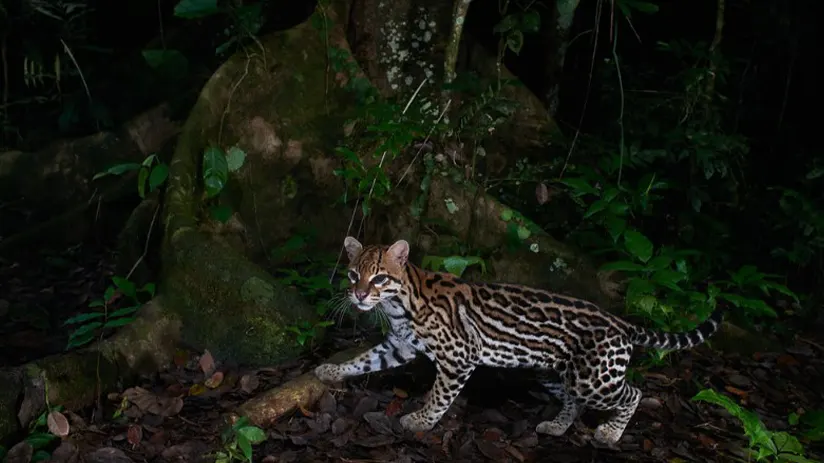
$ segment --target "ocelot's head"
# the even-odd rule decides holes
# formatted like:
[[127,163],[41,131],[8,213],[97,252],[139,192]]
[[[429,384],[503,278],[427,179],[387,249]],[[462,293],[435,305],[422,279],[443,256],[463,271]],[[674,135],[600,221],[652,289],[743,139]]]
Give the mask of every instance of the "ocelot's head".
[[390,246],[384,246],[374,245],[364,246],[356,239],[352,237],[346,237],[344,244],[349,260],[347,276],[350,282],[349,297],[352,303],[361,311],[366,311],[370,310],[382,301],[390,299],[398,294],[402,285],[409,252],[409,245],[407,241],[399,240]]

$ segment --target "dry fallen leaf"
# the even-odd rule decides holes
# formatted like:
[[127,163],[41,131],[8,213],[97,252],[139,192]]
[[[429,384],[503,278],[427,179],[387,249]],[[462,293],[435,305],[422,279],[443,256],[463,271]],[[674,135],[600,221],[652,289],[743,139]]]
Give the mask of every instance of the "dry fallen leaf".
[[51,411],[47,417],[47,427],[51,433],[62,438],[68,436],[70,430],[70,426],[67,419],[63,414],[58,411]]
[[742,399],[746,399],[748,395],[748,392],[732,386],[727,385],[726,387],[725,385],[725,390],[742,398]]
[[398,388],[393,388],[393,391],[394,395],[402,399],[404,399],[408,398],[408,394],[405,390]]
[[253,374],[246,374],[241,377],[240,382],[240,388],[246,393],[251,393],[258,388],[260,381],[257,375]]
[[224,377],[224,373],[217,371],[208,379],[203,383],[207,388],[214,389],[220,386],[223,381]]
[[542,205],[549,201],[549,192],[547,186],[543,183],[539,183],[536,188],[535,195],[536,193],[536,199],[538,204]]
[[386,407],[385,414],[390,417],[395,415],[402,411],[403,407],[403,403],[400,399],[396,398],[391,401]]
[[192,396],[197,396],[202,394],[206,391],[206,387],[204,385],[197,383],[199,384],[193,384],[189,389],[188,395]]
[[203,355],[199,358],[199,365],[201,369],[206,376],[210,376],[214,372],[215,368],[215,362],[213,357],[211,353],[207,350],[205,350]]
[[309,417],[310,418],[314,416],[314,413],[308,410],[300,404],[298,404],[298,407],[300,411],[305,417]]
[[132,446],[136,446],[140,444],[142,440],[143,435],[142,426],[138,425],[132,425],[128,428],[127,435],[127,440]]
[[177,415],[183,407],[183,400],[179,397],[161,397],[145,389],[139,387],[135,387],[125,390],[123,395],[129,402],[137,407],[142,412],[167,417]]

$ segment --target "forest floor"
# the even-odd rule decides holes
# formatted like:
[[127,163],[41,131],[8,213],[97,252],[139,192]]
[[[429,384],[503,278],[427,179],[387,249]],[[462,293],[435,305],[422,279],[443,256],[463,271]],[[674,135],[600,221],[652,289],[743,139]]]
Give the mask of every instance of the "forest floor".
[[[559,405],[543,393],[527,371],[478,370],[451,409],[431,433],[404,433],[397,418],[420,407],[434,377],[434,368],[423,358],[404,368],[348,380],[343,389],[328,391],[317,406],[283,419],[268,431],[268,440],[255,447],[254,462],[404,462],[491,461],[495,462],[748,461],[743,450],[748,444],[738,421],[720,407],[690,400],[700,389],[712,387],[757,413],[769,430],[799,432],[788,423],[788,414],[824,410],[824,334],[797,336],[794,344],[776,352],[761,352],[751,356],[723,354],[703,346],[668,358],[662,365],[646,367],[636,359],[633,379],[646,396],[616,449],[602,449],[589,442],[594,426],[604,417],[589,411],[562,438],[537,435],[533,430],[540,421],[554,417]],[[365,341],[376,342],[381,338],[373,326],[350,327],[331,331],[331,340],[322,347],[290,364],[254,370],[216,364],[209,353],[180,351],[169,369],[104,399],[102,409],[65,412],[72,431],[50,458],[57,462],[81,461],[100,462],[132,462],[215,461],[212,453],[222,448],[219,417],[254,395],[312,370],[327,355]],[[39,251],[24,259],[0,261],[0,366],[11,366],[64,350],[69,331],[61,322],[87,308],[88,302],[102,294],[112,273],[112,253],[101,247],[85,245],[57,253]],[[824,445],[807,442],[808,457],[824,456]],[[119,411],[122,395],[130,396],[133,405]],[[223,374],[219,382],[203,372],[216,369]],[[145,403],[164,404],[140,408]]]

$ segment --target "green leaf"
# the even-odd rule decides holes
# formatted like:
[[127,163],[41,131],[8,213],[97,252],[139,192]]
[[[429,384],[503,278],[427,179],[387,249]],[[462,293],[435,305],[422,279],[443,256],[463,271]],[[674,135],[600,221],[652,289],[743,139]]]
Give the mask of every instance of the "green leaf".
[[609,187],[604,190],[604,192],[602,196],[604,201],[609,202],[613,201],[617,196],[619,192],[618,188],[614,187]]
[[721,406],[741,421],[746,435],[750,438],[750,446],[753,447],[759,445],[771,450],[774,454],[777,450],[769,432],[760,420],[757,415],[750,411],[745,409],[726,396],[719,393],[712,389],[704,389],[694,396],[691,400],[696,401],[702,401]]
[[540,14],[534,10],[529,10],[523,14],[521,22],[521,30],[526,33],[535,33],[540,30],[541,20]]
[[651,259],[647,266],[649,268],[655,270],[662,270],[668,268],[671,264],[673,260],[671,256],[665,255],[660,255]]
[[468,265],[467,260],[461,256],[451,256],[445,258],[442,263],[444,267],[448,272],[460,277],[466,269]]
[[127,172],[137,170],[141,168],[141,165],[137,163],[126,163],[122,164],[118,164],[110,167],[106,170],[95,175],[92,180],[96,180],[107,175],[121,175]]
[[593,202],[585,213],[584,212],[583,218],[588,218],[597,213],[602,211],[608,207],[609,203],[602,199],[600,199]]
[[774,432],[772,435],[773,440],[779,453],[790,453],[800,455],[804,455],[804,449],[796,437],[786,432]]
[[188,68],[188,60],[184,54],[177,50],[171,49],[164,50],[162,49],[148,49],[142,51],[142,56],[150,68],[157,70],[162,70],[163,74],[168,75],[171,77],[176,77],[176,74],[181,74],[186,72]]
[[223,151],[217,147],[211,146],[204,151],[203,160],[203,179],[207,197],[210,198],[217,196],[223,189],[228,179],[228,163]]
[[636,258],[642,262],[646,263],[652,256],[653,250],[653,244],[646,236],[635,230],[628,230],[624,232],[624,241],[627,251]]
[[109,314],[107,318],[115,318],[134,313],[139,310],[141,306],[137,305],[132,306],[119,309]]
[[156,287],[155,283],[148,282],[138,291],[147,293],[151,296],[154,296],[155,294]]
[[267,438],[266,434],[261,428],[254,426],[248,426],[237,429],[238,435],[243,435],[247,440],[253,444],[258,444],[264,442]]
[[604,220],[604,224],[614,243],[616,243],[621,236],[625,230],[627,226],[627,222],[623,218],[613,215],[608,215]]
[[219,11],[217,7],[217,0],[182,0],[175,6],[174,15],[181,18],[187,19],[202,18],[216,13]]
[[145,189],[147,180],[149,175],[149,171],[147,167],[142,167],[138,174],[138,184],[137,182],[138,193],[141,198],[145,198]]
[[102,322],[92,322],[80,326],[71,334],[70,339],[74,338],[79,337],[87,333],[90,333],[102,326]]
[[513,30],[508,33],[506,41],[507,46],[511,51],[517,55],[519,54],[522,48],[524,42],[524,38],[523,33],[519,30]]
[[30,461],[32,463],[51,460],[52,455],[47,451],[43,450],[37,450],[32,457]]
[[599,191],[590,185],[586,179],[582,177],[577,178],[570,178],[561,180],[561,182],[571,188],[577,194],[592,194],[596,196],[600,196]]
[[134,299],[136,296],[136,287],[134,283],[122,277],[115,276],[112,277],[112,281],[117,288],[127,297]]
[[105,313],[99,312],[90,312],[88,313],[83,313],[70,318],[63,323],[64,326],[72,324],[79,323],[98,318],[103,317]]
[[777,318],[777,313],[762,300],[758,299],[744,297],[736,294],[728,293],[721,293],[717,296],[728,301],[737,307],[753,310],[758,315],[768,316],[772,318]]
[[527,228],[523,226],[518,226],[517,233],[518,238],[522,241],[528,239],[531,235],[531,231]]
[[74,347],[80,347],[85,345],[92,341],[96,337],[96,333],[92,332],[88,332],[81,335],[75,336],[70,337],[66,347],[67,350]]
[[153,168],[149,176],[149,190],[153,191],[164,183],[168,177],[168,165],[164,164],[159,164]]
[[633,262],[627,261],[616,261],[614,262],[610,262],[600,267],[600,271],[615,271],[634,272],[643,270],[645,268],[641,265]]
[[516,27],[518,22],[517,17],[513,14],[511,14],[506,16],[497,24],[493,27],[493,32],[501,34],[509,31]]
[[228,222],[232,215],[233,211],[231,207],[227,205],[214,205],[210,207],[211,217],[215,220],[224,223]]
[[504,209],[501,213],[501,217],[500,215],[501,220],[505,221],[506,222],[512,219],[513,215],[513,211],[509,209]]
[[246,158],[246,154],[243,150],[236,146],[229,147],[227,154],[227,162],[228,168],[230,172],[235,172],[240,169],[243,165]]
[[[250,441],[244,436],[238,433],[237,438],[237,443],[247,461],[252,462],[252,449]],[[298,336],[298,343],[302,345],[306,341],[302,336]]]
[[677,284],[685,278],[684,274],[672,270],[665,269],[654,272],[650,280],[657,284],[671,289],[675,291],[681,291],[681,288]]
[[123,318],[119,318],[108,321],[103,327],[106,328],[114,328],[124,326],[129,324],[136,319],[133,317],[125,317]]
[[25,441],[29,443],[33,448],[35,450],[39,450],[47,446],[54,441],[58,437],[50,433],[36,432],[26,437]]

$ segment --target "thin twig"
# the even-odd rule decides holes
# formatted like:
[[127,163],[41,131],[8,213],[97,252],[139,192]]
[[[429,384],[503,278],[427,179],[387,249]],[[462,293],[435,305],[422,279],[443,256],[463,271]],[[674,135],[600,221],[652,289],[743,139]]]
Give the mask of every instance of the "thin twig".
[[139,265],[145,258],[147,256],[152,232],[158,213],[160,209],[160,205],[158,204],[155,209],[147,234],[142,255],[138,258],[124,279],[129,280],[132,275],[135,271]]

